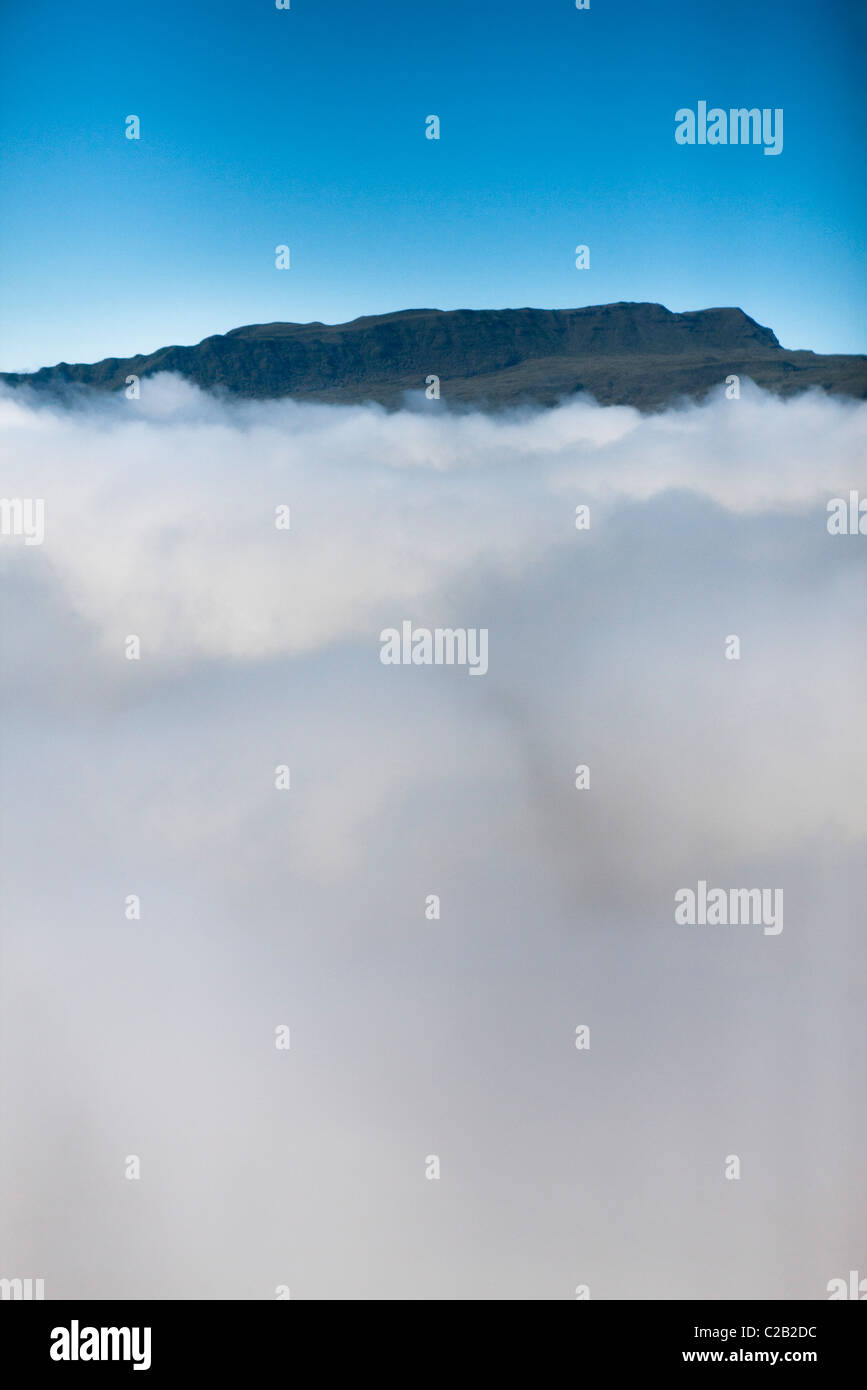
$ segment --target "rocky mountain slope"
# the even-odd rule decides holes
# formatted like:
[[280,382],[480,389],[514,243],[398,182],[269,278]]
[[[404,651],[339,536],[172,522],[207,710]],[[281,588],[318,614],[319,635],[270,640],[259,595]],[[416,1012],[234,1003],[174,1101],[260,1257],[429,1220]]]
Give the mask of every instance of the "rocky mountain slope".
[[342,325],[276,323],[243,327],[205,339],[194,347],[173,346],[125,359],[109,358],[91,365],[62,363],[31,374],[0,374],[5,382],[65,390],[76,384],[107,390],[121,390],[128,376],[146,377],[162,371],[176,372],[203,387],[255,398],[293,397],[332,402],[376,401],[392,407],[402,403],[406,391],[424,391],[427,376],[439,377],[442,400],[491,408],[526,401],[549,405],[583,390],[604,404],[628,404],[644,409],[656,409],[680,397],[699,398],[733,374],[785,396],[815,385],[829,392],[867,399],[867,356],[826,355],[783,349],[770,329],[760,326],[739,308],[716,308],[678,314],[650,303],[621,303],[578,309],[437,310],[419,309],[361,318]]

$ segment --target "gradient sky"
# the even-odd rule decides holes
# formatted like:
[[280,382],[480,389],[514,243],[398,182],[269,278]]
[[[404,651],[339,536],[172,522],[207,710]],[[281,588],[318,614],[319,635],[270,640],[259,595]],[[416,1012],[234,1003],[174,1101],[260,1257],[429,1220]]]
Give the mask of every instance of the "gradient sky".
[[[2,320],[0,369],[12,370],[151,351],[167,343],[192,343],[244,323],[279,320],[337,322],[406,307],[564,307],[621,300],[653,300],[677,311],[735,304],[774,329],[783,345],[826,351],[867,351],[862,80],[867,18],[846,0],[732,0],[724,6],[594,0],[584,13],[569,0],[410,3],[406,0],[292,0],[291,11],[278,11],[272,0],[157,0],[145,5],[3,4],[0,87]],[[784,151],[774,159],[755,147],[683,148],[674,143],[674,111],[705,98],[710,105],[784,108]],[[440,142],[424,139],[424,119],[435,112],[442,122]],[[275,270],[274,247],[291,246],[292,270]],[[591,246],[591,270],[573,267],[577,243]],[[124,138],[127,115],[141,117],[141,141]]]

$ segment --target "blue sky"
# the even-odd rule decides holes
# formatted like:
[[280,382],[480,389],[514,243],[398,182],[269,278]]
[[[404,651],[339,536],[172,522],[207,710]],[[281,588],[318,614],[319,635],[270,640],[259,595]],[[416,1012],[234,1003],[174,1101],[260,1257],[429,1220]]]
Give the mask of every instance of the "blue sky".
[[[2,5],[0,369],[25,370],[60,360],[86,361],[197,340],[245,323],[279,320],[336,322],[405,307],[564,307],[621,300],[653,300],[676,310],[735,304],[775,330],[784,345],[826,351],[867,351],[863,74],[867,18],[850,0],[732,0],[724,5],[592,0],[590,11],[576,11],[573,0],[446,0],[421,5],[405,0],[296,0],[283,12],[270,0],[157,0],[146,5],[46,3]],[[680,147],[674,140],[675,110],[702,101],[721,106],[784,108],[784,150],[775,158],[754,147]],[[291,270],[275,270],[274,247],[291,247]],[[591,246],[590,270],[575,270],[574,247]],[[441,117],[441,140],[424,139],[428,114]],[[141,140],[125,139],[125,117],[140,116]]]

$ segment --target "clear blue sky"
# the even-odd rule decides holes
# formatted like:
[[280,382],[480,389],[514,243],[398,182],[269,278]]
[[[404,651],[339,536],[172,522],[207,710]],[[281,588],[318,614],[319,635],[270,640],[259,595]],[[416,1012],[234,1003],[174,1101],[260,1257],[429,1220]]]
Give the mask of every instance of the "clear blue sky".
[[[140,5],[104,0],[16,2],[2,5],[0,307],[0,368],[18,370],[190,343],[245,323],[279,320],[336,322],[404,307],[564,307],[621,300],[653,300],[676,310],[735,304],[775,330],[784,345],[826,351],[867,351],[863,73],[867,11],[855,0],[730,0],[725,4],[591,0],[590,11],[576,11],[573,0],[294,0],[288,12],[268,0],[157,0]],[[777,158],[752,147],[680,147],[674,142],[674,111],[705,98],[710,105],[784,108],[784,150]],[[591,245],[591,269],[575,270],[573,247]],[[290,245],[292,269],[274,269],[274,247]],[[441,117],[440,142],[424,138],[424,117]],[[141,141],[125,139],[125,117],[141,117]]]

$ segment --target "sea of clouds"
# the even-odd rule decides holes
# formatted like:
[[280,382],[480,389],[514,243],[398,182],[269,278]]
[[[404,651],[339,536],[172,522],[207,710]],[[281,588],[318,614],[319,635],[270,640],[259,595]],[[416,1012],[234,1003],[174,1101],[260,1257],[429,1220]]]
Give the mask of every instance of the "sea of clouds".
[[[280,1284],[300,1298],[572,1298],[581,1283],[597,1298],[825,1298],[827,1281],[866,1266],[863,992],[867,887],[867,537],[828,535],[826,502],[866,487],[867,404],[808,394],[784,402],[752,389],[651,415],[579,401],[545,411],[451,413],[443,401],[401,409],[218,400],[171,376],[144,381],[140,400],[82,396],[64,404],[20,390],[0,395],[3,496],[45,499],[45,543],[0,538],[0,686],[5,714],[0,741],[0,1105],[0,1277],[44,1277],[47,1297],[271,1298]],[[489,671],[382,665],[379,633],[403,622],[489,630]],[[674,892],[697,883],[785,890],[785,930],[675,925]],[[141,920],[124,918],[126,895],[141,896]],[[591,767],[590,790],[575,790],[575,765]],[[275,767],[291,767],[291,790],[275,790]],[[575,506],[590,506],[590,529],[575,530]],[[130,1154],[141,1157],[141,1180],[123,1177]],[[140,637],[141,660],[124,659],[128,635]],[[425,918],[427,895],[441,896],[440,920]],[[275,528],[275,508],[289,505],[292,529]],[[725,1180],[726,1156],[737,1154],[742,1178]],[[729,635],[740,636],[741,660],[724,659]],[[280,1024],[291,1027],[291,1050],[274,1048]],[[590,1050],[573,1045],[579,1024],[590,1026]],[[433,1153],[442,1177],[424,1178]]]

